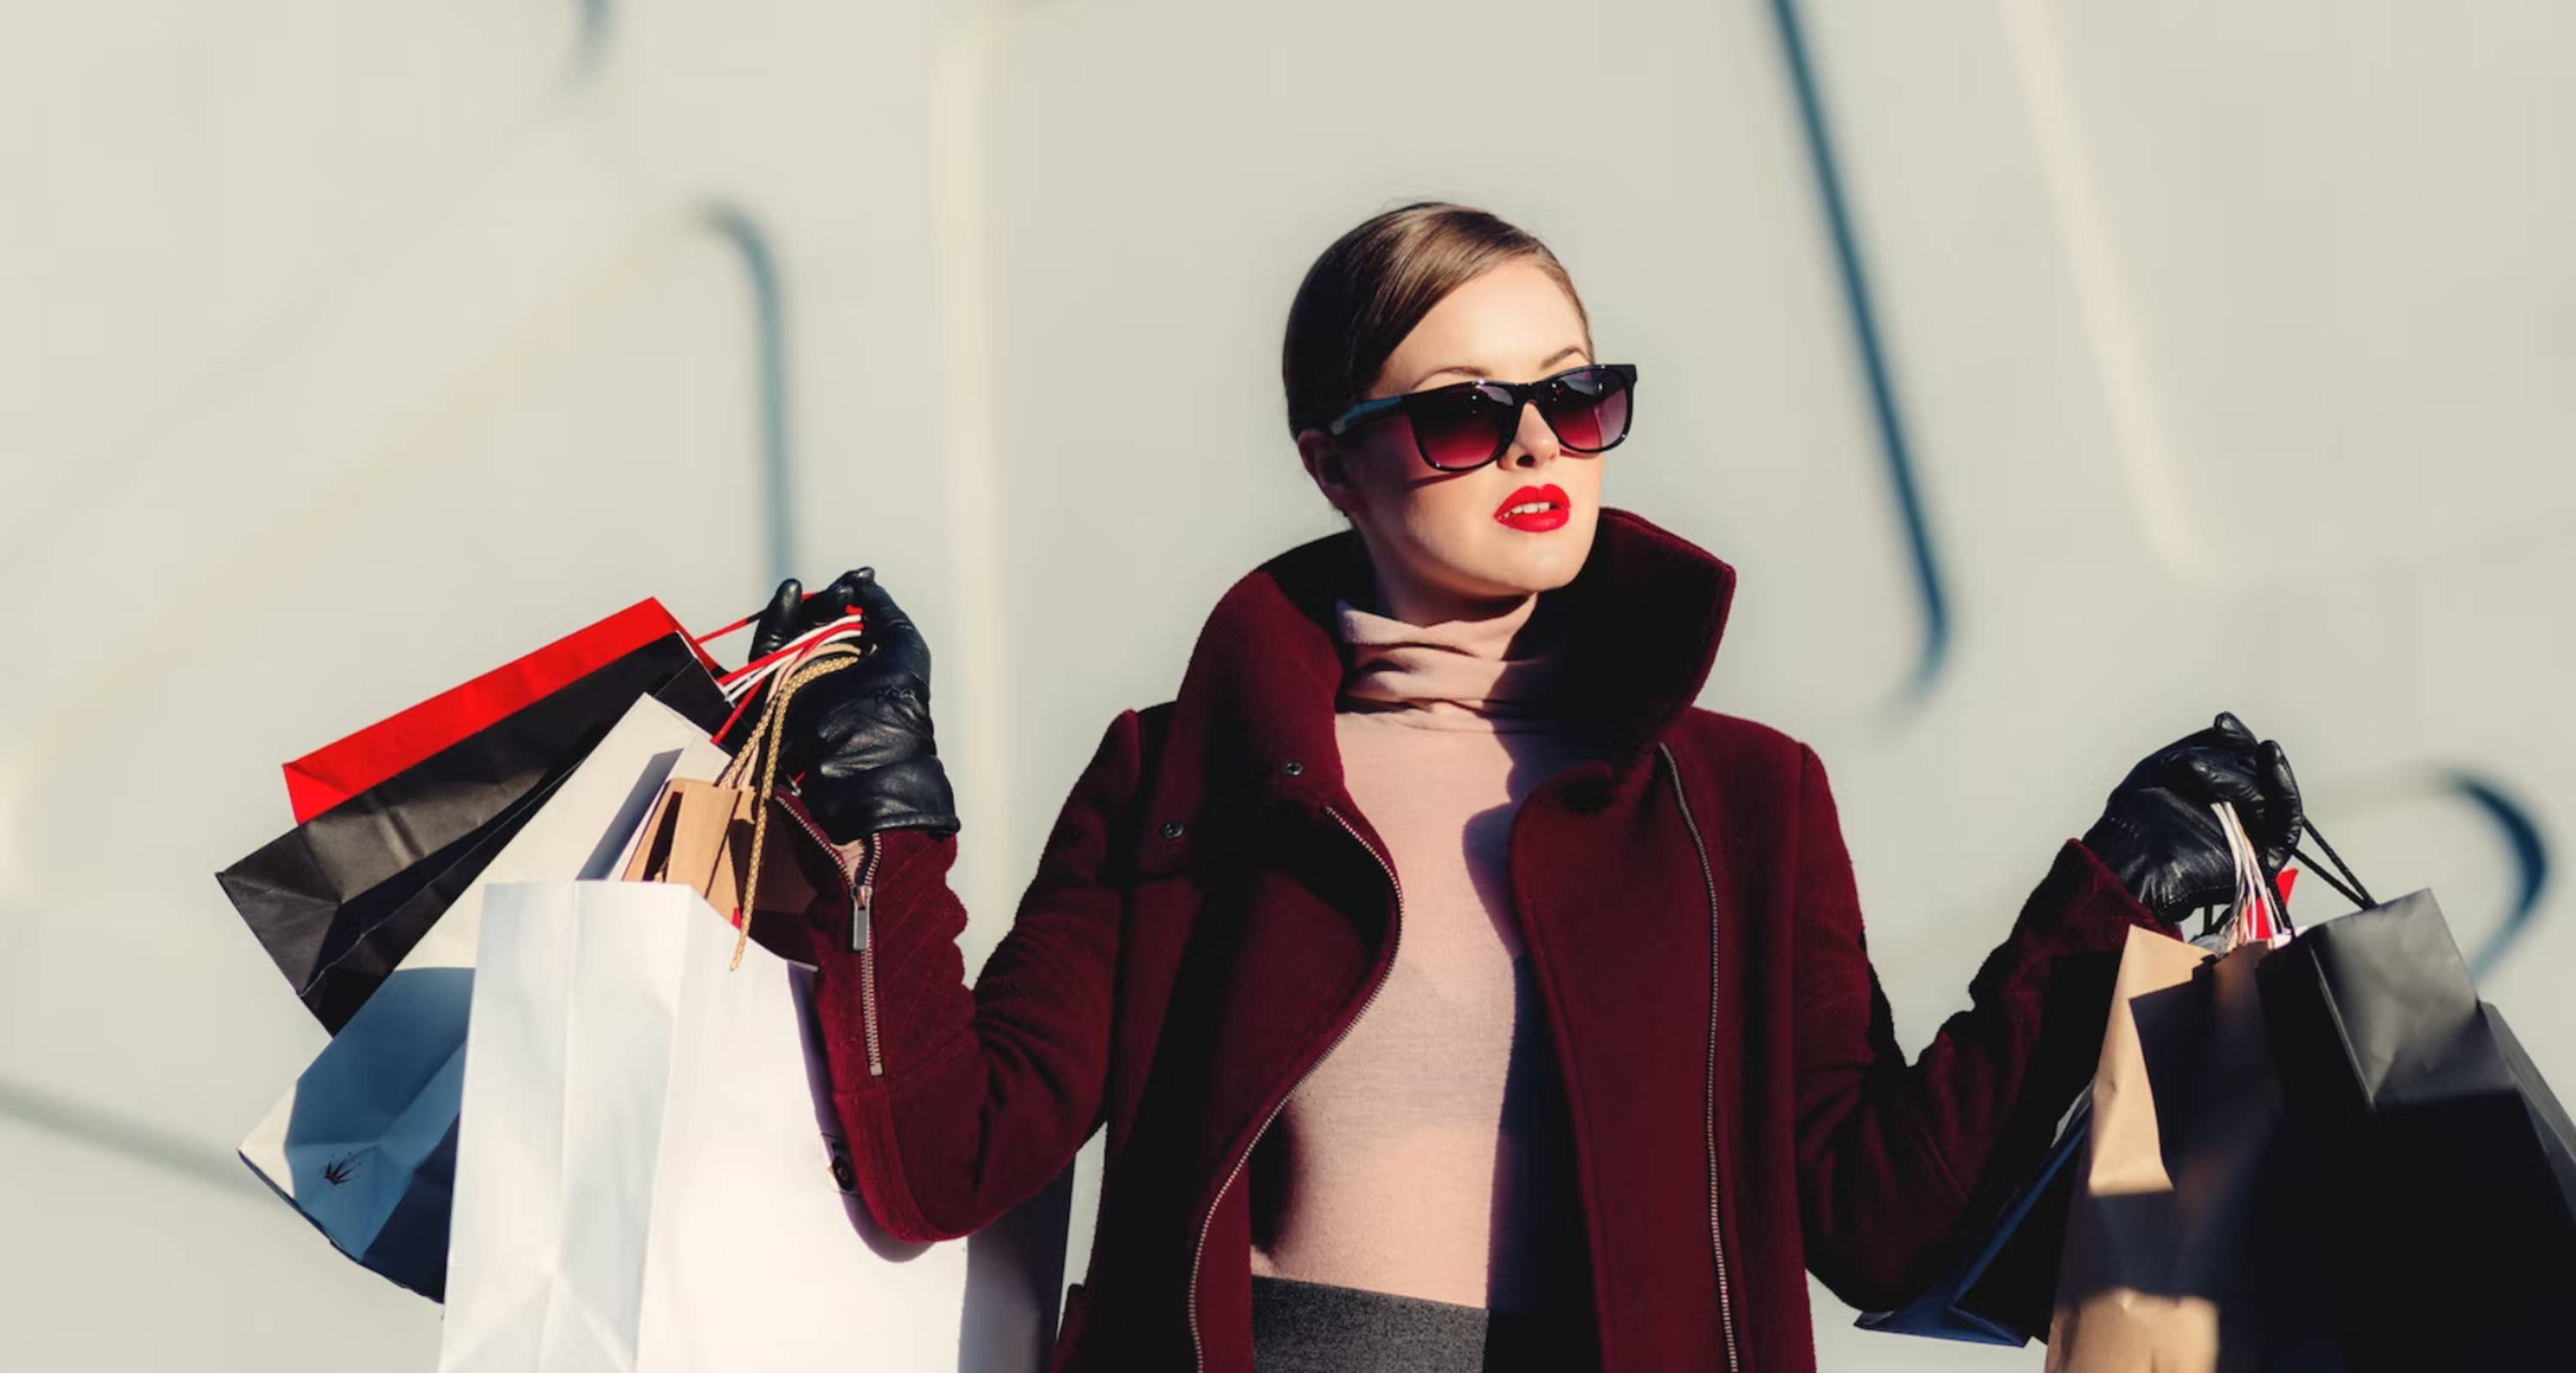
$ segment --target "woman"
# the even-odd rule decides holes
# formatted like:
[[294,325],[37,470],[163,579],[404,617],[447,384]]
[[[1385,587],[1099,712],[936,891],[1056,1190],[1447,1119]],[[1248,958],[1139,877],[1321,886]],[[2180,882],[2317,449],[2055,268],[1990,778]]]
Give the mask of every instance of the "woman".
[[1209,615],[1174,700],[1116,716],[1064,805],[1010,930],[969,990],[955,941],[967,917],[945,884],[959,827],[933,742],[924,640],[866,568],[806,603],[785,583],[758,633],[764,650],[853,603],[866,613],[871,656],[796,699],[788,761],[823,828],[852,854],[862,899],[813,934],[835,1095],[867,1205],[889,1232],[920,1241],[972,1233],[1054,1180],[1095,1127],[1109,1133],[1096,1237],[1086,1277],[1069,1296],[1054,1367],[1085,1370],[1812,1369],[1805,1269],[1862,1308],[1903,1300],[2039,1151],[2096,1057],[2116,955],[2130,925],[2161,929],[2233,892],[2233,866],[2208,802],[2233,800],[2276,871],[2299,826],[2299,796],[2282,752],[2228,716],[2139,763],[2083,838],[2066,842],[1971,986],[1972,1004],[1909,1066],[1870,965],[1832,794],[1813,751],[1766,725],[1696,708],[1735,586],[1729,565],[1600,497],[1605,452],[1625,437],[1634,369],[1598,365],[1579,296],[1548,249],[1490,214],[1426,202],[1369,219],[1322,254],[1291,305],[1283,364],[1289,424],[1308,475],[1351,527],[1280,554],[1239,580]]

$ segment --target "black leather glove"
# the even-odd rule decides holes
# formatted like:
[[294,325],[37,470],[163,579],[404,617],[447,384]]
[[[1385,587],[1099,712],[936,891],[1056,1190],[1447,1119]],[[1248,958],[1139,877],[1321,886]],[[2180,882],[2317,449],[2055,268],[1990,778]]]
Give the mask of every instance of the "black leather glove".
[[2173,925],[2194,909],[2232,902],[2236,889],[2234,861],[2212,804],[2221,800],[2233,803],[2269,880],[2287,863],[2305,823],[2296,780],[2277,741],[2261,741],[2232,713],[2220,712],[2211,728],[2184,737],[2142,759],[2110,794],[2103,816],[2081,838],[2143,906]]
[[858,664],[817,677],[800,688],[787,707],[780,753],[782,771],[802,778],[797,787],[805,805],[835,843],[847,843],[880,830],[911,827],[952,834],[960,828],[948,780],[936,754],[929,708],[930,651],[915,626],[874,578],[873,568],[863,567],[845,574],[808,601],[795,578],[783,581],[755,628],[751,653],[755,659],[856,607],[864,616]]

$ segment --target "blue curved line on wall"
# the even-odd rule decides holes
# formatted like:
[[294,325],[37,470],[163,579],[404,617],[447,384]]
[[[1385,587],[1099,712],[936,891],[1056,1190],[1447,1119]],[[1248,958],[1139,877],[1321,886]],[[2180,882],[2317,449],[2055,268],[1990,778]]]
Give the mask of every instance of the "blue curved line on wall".
[[1862,362],[1881,450],[1907,536],[1924,624],[1924,642],[1906,695],[1915,702],[1924,698],[1944,666],[1953,635],[1948,599],[1919,490],[1912,453],[1896,397],[1838,166],[1829,136],[1818,88],[1794,0],[1773,0],[1771,7],[1796,96],[1805,142],[1834,250],[1842,292]]
[[2547,844],[2529,810],[2488,778],[2466,770],[2455,770],[2446,775],[2447,784],[2477,805],[2498,824],[2515,859],[2519,878],[2517,894],[2501,925],[2492,932],[2468,960],[2472,976],[2482,979],[2499,966],[2508,952],[2528,931],[2548,882],[2550,866]]
[[613,28],[614,0],[579,0],[579,18],[571,66],[571,77],[577,84],[595,74],[604,64]]
[[767,233],[744,209],[726,202],[713,202],[702,210],[703,221],[733,248],[743,266],[753,305],[758,422],[757,444],[762,494],[762,536],[772,584],[791,576],[796,565],[793,516],[793,479],[788,418],[786,338],[783,297],[777,260]]
[[274,1194],[234,1154],[113,1111],[22,1083],[0,1081],[0,1118],[63,1137],[151,1169],[237,1195],[267,1197]]

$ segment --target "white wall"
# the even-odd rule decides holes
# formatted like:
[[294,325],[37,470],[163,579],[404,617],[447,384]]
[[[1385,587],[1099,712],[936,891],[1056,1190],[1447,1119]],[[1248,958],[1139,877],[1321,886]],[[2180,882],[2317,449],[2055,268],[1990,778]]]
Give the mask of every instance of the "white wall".
[[[1798,6],[1953,630],[1919,693],[1920,596],[1771,4],[1197,6],[1145,0],[350,6],[252,1],[0,12],[0,635],[0,1293],[12,1367],[428,1368],[437,1309],[358,1270],[252,1183],[228,1150],[322,1041],[209,879],[288,823],[274,764],[644,593],[710,625],[759,602],[782,544],[763,524],[763,455],[786,453],[798,499],[784,543],[809,583],[871,561],[933,640],[942,741],[962,796],[970,967],[999,936],[1065,788],[1112,713],[1167,697],[1213,597],[1264,555],[1335,526],[1296,470],[1278,413],[1277,332],[1299,273],[1349,223],[1423,194],[1480,202],[1547,238],[1583,285],[1602,348],[1643,368],[1642,427],[1607,470],[1609,498],[1700,541],[1742,572],[1734,626],[1704,702],[1809,739],[1832,769],[1881,967],[1909,1046],[1927,1037],[2047,862],[2136,755],[2231,708],[2290,748],[2320,824],[2383,895],[2430,884],[2474,948],[2512,906],[2519,871],[2496,823],[2444,778],[2466,768],[2513,797],[2554,844],[2576,804],[2576,748],[2554,715],[2576,677],[2567,631],[2576,293],[2565,83],[2576,27],[2546,0],[2069,7],[2039,0]],[[2547,994],[2572,947],[2558,883],[2485,984],[2561,1082],[2576,1082],[2576,1009]],[[2022,1354],[1864,1336],[1818,1291],[1821,1356],[1830,1369],[2036,1367]],[[753,241],[776,271],[786,409],[765,421]],[[1103,378],[1161,398],[1144,424],[1090,406]]]

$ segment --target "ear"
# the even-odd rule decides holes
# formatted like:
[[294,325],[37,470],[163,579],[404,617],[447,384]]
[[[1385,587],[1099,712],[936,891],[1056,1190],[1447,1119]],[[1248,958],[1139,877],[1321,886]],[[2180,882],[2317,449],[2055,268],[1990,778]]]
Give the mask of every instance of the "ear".
[[1308,428],[1298,433],[1296,439],[1301,461],[1310,478],[1333,506],[1347,514],[1359,508],[1362,497],[1351,475],[1345,453],[1338,441],[1320,429]]

